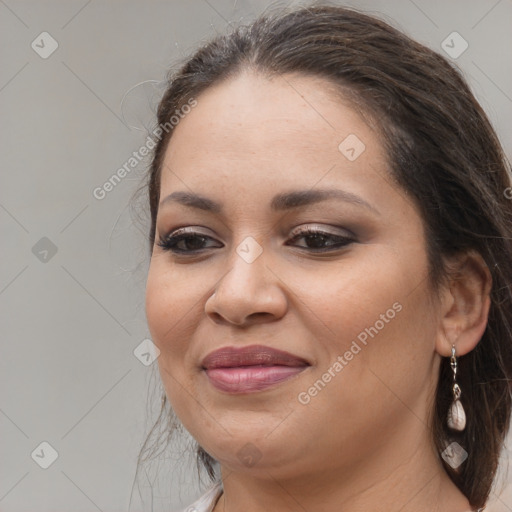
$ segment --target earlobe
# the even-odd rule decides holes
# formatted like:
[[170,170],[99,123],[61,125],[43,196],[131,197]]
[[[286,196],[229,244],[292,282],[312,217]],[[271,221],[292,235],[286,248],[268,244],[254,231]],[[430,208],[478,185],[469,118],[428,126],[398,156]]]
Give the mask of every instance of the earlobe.
[[484,334],[487,324],[490,307],[490,293],[492,285],[492,278],[489,270],[481,255],[473,250],[457,256],[448,262],[450,276],[442,295],[442,302],[440,312],[441,316],[439,325],[440,329],[436,341],[436,350],[442,357],[450,357],[452,345],[456,345],[458,355],[465,355],[474,349]]

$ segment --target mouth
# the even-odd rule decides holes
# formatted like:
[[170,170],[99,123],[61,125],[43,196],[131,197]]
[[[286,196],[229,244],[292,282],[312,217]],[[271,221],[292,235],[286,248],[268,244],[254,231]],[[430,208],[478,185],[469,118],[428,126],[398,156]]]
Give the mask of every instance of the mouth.
[[307,369],[311,364],[305,359],[287,352],[260,345],[255,345],[247,347],[226,347],[212,352],[203,359],[201,367],[206,374],[210,383],[217,389],[229,393],[249,393],[262,391],[270,387],[287,380]]

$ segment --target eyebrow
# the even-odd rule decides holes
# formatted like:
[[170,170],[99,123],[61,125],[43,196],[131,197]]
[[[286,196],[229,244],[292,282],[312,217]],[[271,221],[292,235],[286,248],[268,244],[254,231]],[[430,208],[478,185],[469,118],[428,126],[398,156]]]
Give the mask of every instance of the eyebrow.
[[[300,190],[283,193],[275,195],[270,204],[271,211],[278,212],[312,204],[331,199],[336,199],[363,207],[379,215],[381,214],[376,208],[359,196],[353,193],[339,189],[312,189],[308,190]],[[219,214],[223,209],[223,205],[211,199],[193,192],[185,191],[176,191],[165,197],[160,203],[159,206],[175,202],[188,207]]]

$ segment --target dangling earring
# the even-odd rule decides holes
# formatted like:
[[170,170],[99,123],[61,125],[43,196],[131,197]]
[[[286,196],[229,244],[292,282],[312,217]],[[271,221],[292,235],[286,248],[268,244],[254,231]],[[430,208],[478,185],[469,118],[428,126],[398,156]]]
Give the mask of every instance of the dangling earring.
[[450,363],[453,373],[453,383],[452,387],[453,395],[453,402],[448,412],[447,422],[450,429],[458,431],[464,431],[466,424],[466,415],[464,409],[460,400],[461,390],[456,381],[457,365],[457,360],[455,352],[455,345],[453,345]]

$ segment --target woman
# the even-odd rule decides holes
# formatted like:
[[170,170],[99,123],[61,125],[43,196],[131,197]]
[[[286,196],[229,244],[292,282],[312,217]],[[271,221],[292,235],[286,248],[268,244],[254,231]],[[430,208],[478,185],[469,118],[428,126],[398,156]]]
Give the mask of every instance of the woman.
[[350,511],[457,512],[483,509],[489,496],[510,418],[512,303],[512,207],[509,165],[489,121],[461,76],[444,58],[377,19],[351,9],[318,5],[263,18],[201,47],[171,80],[158,108],[159,138],[148,177],[151,224],[146,310],[153,341],[160,350],[159,369],[165,391],[163,399],[198,443],[198,459],[212,479],[213,487],[187,511]]

